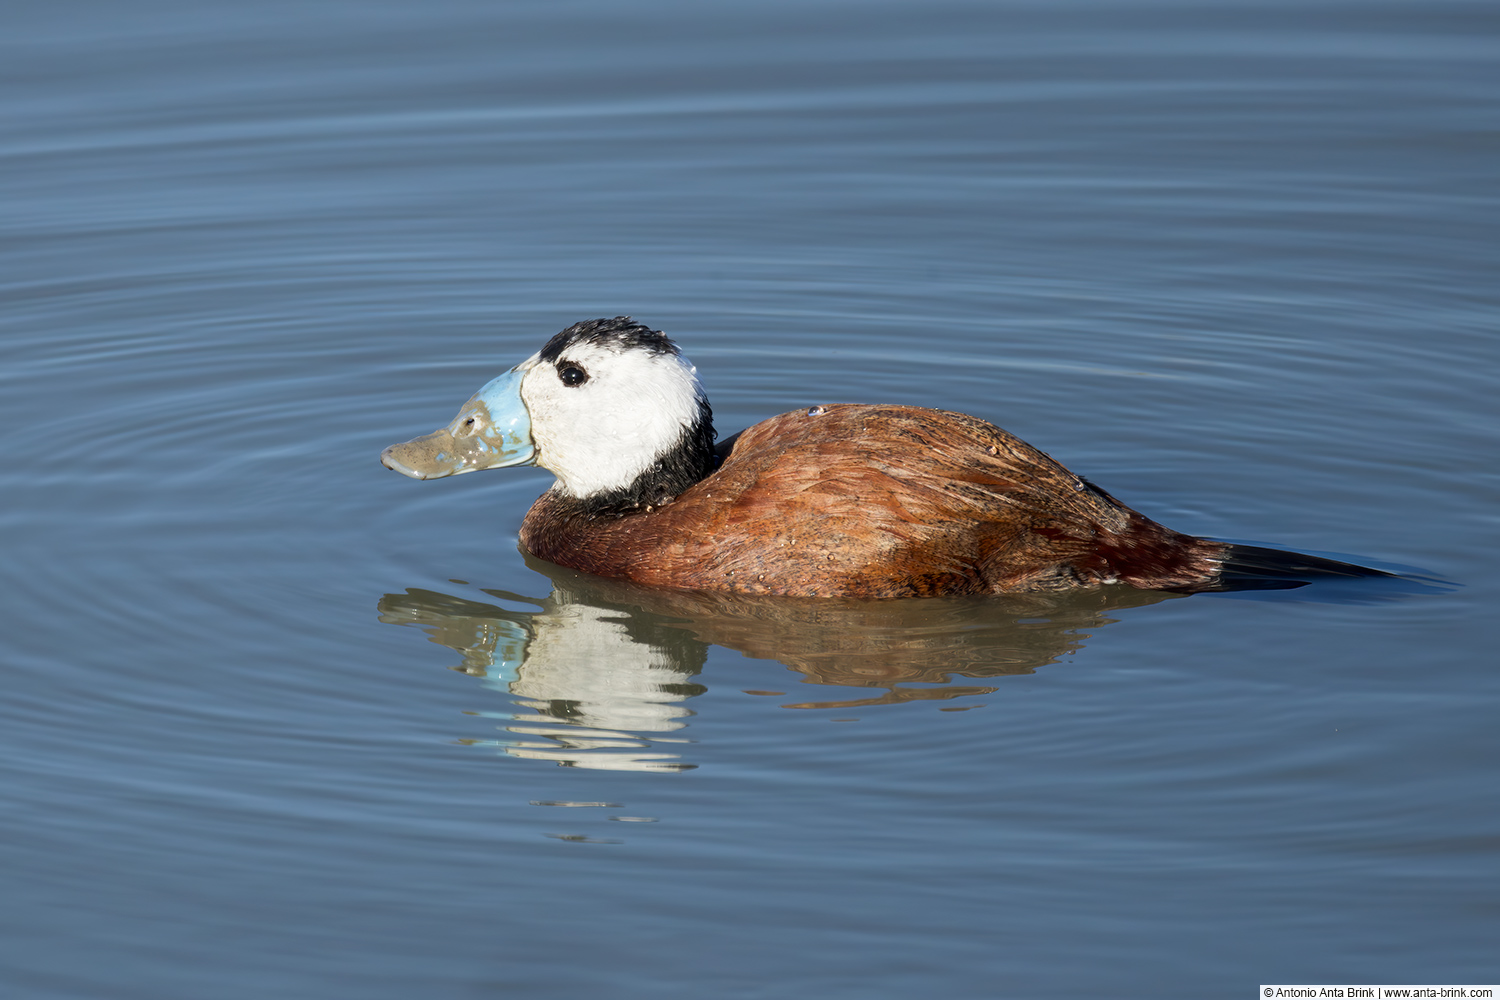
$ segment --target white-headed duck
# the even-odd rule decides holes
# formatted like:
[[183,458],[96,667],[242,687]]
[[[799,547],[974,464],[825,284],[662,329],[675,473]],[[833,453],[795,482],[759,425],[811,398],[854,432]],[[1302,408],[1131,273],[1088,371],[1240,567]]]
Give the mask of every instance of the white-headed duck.
[[558,478],[530,509],[520,529],[521,545],[539,558],[577,570],[652,586],[756,594],[882,598],[1044,591],[1122,583],[1143,589],[1185,591],[1295,586],[1319,576],[1388,576],[1382,572],[1311,556],[1209,540],[1175,532],[1140,514],[1031,446],[983,420],[955,412],[896,405],[825,404],[775,416],[715,445],[711,409],[692,366],[670,339],[625,317],[584,321],[559,332],[536,354],[482,388],[446,428],[384,450],[382,464],[413,478],[428,479],[499,467],[537,464]]

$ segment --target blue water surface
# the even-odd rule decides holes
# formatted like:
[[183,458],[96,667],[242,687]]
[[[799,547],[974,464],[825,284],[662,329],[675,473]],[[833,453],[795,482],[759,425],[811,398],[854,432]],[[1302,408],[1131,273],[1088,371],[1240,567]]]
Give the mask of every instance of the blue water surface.
[[[1500,10],[1477,2],[763,2],[106,3],[84,0],[10,10],[0,49],[0,537],[4,540],[0,731],[0,985],[24,998],[904,998],[1248,996],[1258,983],[1495,983],[1500,935],[1495,556],[1500,543],[1500,171],[1496,171]],[[379,467],[381,448],[446,423],[470,394],[572,321],[624,313],[669,332],[698,366],[722,434],[814,402],[861,401],[948,407],[995,421],[1174,529],[1409,568],[1442,586],[1319,588],[1245,598],[1132,592],[872,604],[731,601],[630,590],[526,560],[515,533],[549,474],[526,469],[415,483]]]

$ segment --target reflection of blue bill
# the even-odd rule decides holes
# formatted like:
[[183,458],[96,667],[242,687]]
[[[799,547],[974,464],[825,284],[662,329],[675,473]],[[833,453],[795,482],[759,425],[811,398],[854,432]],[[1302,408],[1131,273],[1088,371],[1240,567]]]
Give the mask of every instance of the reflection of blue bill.
[[695,766],[680,762],[679,754],[656,750],[655,742],[690,742],[657,736],[683,728],[693,713],[682,703],[705,690],[690,681],[703,663],[703,644],[674,629],[653,640],[632,629],[633,618],[622,610],[556,598],[534,601],[510,595],[494,595],[540,605],[540,610],[515,610],[435,592],[412,589],[405,595],[387,595],[381,602],[382,621],[419,626],[435,641],[462,654],[462,670],[513,700],[516,711],[473,713],[504,721],[505,739],[463,741],[470,744],[493,746],[509,756],[550,760],[578,767],[618,770],[680,770]]

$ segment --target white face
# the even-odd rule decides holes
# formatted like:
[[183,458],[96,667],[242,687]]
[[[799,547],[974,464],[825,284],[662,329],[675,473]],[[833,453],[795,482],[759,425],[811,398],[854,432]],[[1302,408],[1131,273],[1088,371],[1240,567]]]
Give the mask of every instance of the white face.
[[568,348],[555,363],[541,361],[539,353],[517,367],[525,372],[519,391],[531,418],[531,435],[537,451],[534,463],[556,474],[561,491],[580,498],[628,486],[680,442],[684,430],[699,420],[701,392],[694,367],[682,356],[617,345],[582,342]]

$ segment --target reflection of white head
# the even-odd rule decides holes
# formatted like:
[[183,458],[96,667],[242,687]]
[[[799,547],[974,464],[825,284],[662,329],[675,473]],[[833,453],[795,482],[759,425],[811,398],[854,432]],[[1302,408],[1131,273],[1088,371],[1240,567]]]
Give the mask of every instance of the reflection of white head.
[[514,680],[507,686],[510,693],[545,715],[552,715],[557,702],[568,702],[568,721],[581,726],[639,732],[669,732],[682,728],[691,711],[680,703],[690,696],[680,690],[686,678],[665,648],[639,642],[628,634],[620,612],[575,603],[532,616],[532,637]]
[[665,336],[621,317],[580,323],[553,337],[542,350],[517,368],[525,372],[519,391],[530,417],[537,464],[555,473],[561,492],[580,498],[628,488],[642,475],[703,435],[707,421],[707,440],[712,441],[710,412],[694,368]]

